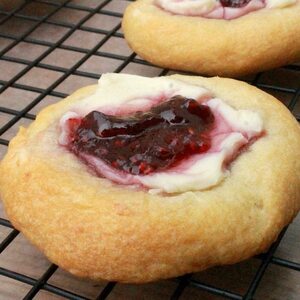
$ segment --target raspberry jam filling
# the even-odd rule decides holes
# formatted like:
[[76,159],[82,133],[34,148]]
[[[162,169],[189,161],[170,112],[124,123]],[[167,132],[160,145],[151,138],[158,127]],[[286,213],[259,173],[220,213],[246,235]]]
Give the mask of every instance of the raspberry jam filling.
[[252,151],[245,151],[263,132],[263,122],[259,113],[251,110],[239,109],[232,107],[221,99],[214,97],[212,92],[202,86],[196,85],[171,77],[149,78],[124,74],[103,74],[99,81],[99,85],[95,91],[71,107],[61,116],[58,126],[58,145],[77,157],[80,168],[84,168],[82,164],[86,164],[86,170],[94,176],[105,179],[105,184],[111,183],[125,185],[129,188],[146,189],[150,192],[177,193],[203,190],[217,185],[230,174],[233,164],[240,155],[245,155]]
[[237,8],[246,6],[251,0],[220,0],[221,5],[224,7],[232,7]]
[[135,114],[127,116],[111,116],[98,111],[92,111],[81,120],[79,125],[73,134],[69,145],[69,149],[76,154],[84,153],[101,159],[107,164],[116,169],[135,175],[146,175],[156,171],[164,170],[175,166],[180,162],[194,154],[204,153],[210,149],[211,145],[211,138],[209,134],[214,124],[214,115],[208,106],[199,104],[197,101],[180,96],[175,96],[170,99],[152,108],[146,112],[136,112]]

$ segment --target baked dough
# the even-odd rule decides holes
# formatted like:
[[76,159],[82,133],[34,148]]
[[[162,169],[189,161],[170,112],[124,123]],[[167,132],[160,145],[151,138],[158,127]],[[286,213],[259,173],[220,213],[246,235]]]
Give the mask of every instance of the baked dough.
[[71,106],[95,92],[97,86],[82,88],[66,99],[43,110],[28,129],[21,128],[18,134],[10,143],[8,152],[0,165],[0,191],[7,214],[15,227],[19,230],[53,262],[73,274],[98,280],[102,279],[126,282],[146,282],[202,270],[215,265],[230,264],[246,259],[267,249],[285,225],[292,221],[300,207],[300,126],[284,105],[271,96],[247,84],[230,79],[192,77],[175,75],[171,77],[209,89],[216,96],[237,109],[248,109],[256,111],[261,115],[266,133],[232,163],[230,174],[222,183],[208,190],[166,195],[148,193],[147,191],[128,188],[92,174],[89,168],[57,142],[60,134],[58,122]]
[[300,59],[300,1],[293,5],[283,8],[262,9],[232,20],[214,19],[209,19],[201,17],[174,15],[154,5],[154,0],[139,0],[128,6],[125,12],[122,25],[126,40],[131,48],[144,59],[156,65],[167,68],[194,72],[202,74],[235,77],[255,72],[262,71],[294,62]]

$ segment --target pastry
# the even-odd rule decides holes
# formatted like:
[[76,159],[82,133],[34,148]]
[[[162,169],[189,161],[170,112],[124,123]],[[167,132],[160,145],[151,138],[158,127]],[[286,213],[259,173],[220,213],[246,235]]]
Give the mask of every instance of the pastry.
[[197,0],[193,1],[187,0],[139,0],[129,5],[125,12],[122,25],[126,40],[131,48],[144,59],[156,65],[167,68],[194,72],[202,74],[234,77],[265,70],[294,62],[300,59],[300,0]]
[[166,77],[150,78],[121,74],[104,74],[97,85],[82,88],[66,99],[43,110],[28,129],[21,128],[18,134],[10,143],[8,151],[0,166],[0,192],[7,214],[15,227],[19,230],[53,262],[73,274],[98,280],[102,279],[126,282],[146,282],[202,270],[215,265],[232,264],[266,250],[276,238],[283,227],[293,220],[300,207],[300,132],[298,123],[281,103],[271,96],[245,83],[230,79],[193,77],[176,75]]

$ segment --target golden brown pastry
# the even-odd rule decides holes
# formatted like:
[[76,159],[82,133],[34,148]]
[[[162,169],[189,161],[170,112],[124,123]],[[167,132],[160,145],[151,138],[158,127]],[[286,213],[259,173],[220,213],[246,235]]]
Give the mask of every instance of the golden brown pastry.
[[[98,280],[103,279],[125,282],[145,282],[202,270],[215,265],[230,264],[246,259],[267,249],[276,238],[283,227],[293,220],[300,207],[300,131],[298,123],[281,103],[271,96],[245,83],[230,79],[191,77],[178,75],[150,79],[129,75],[108,74],[102,76],[98,86],[91,86],[81,89],[66,99],[43,110],[28,129],[21,128],[18,134],[10,143],[8,152],[0,165],[0,192],[7,214],[15,227],[19,230],[53,262],[73,274]],[[142,106],[144,110],[155,112],[162,116],[177,128],[178,144],[168,144],[175,151],[187,135],[190,141],[196,141],[194,133],[198,128],[193,128],[185,121],[201,114],[201,148],[188,148],[188,154],[174,165],[166,166],[159,165],[155,172],[132,160],[133,168],[129,170],[125,164],[114,167],[114,160],[110,161],[117,149],[125,149],[124,133],[117,132],[122,127],[119,119],[131,115],[126,128],[133,131],[137,128],[130,123],[151,114],[133,113]],[[87,126],[95,126],[95,119],[98,125],[94,132],[104,144],[100,144],[100,159],[84,150],[84,142],[94,138]],[[156,146],[162,136],[170,136],[172,130],[163,123],[150,144]],[[170,110],[164,110],[164,105],[175,105],[176,117],[170,117]],[[105,137],[117,145],[105,153],[106,142]],[[209,164],[214,171],[200,169],[207,163],[207,157],[215,157]],[[177,103],[186,108],[181,119]],[[159,172],[166,178],[162,180],[152,180]],[[221,154],[223,154],[219,169],[214,167]],[[190,158],[194,159],[191,168],[185,166]],[[113,139],[112,132],[120,135],[118,140]],[[150,167],[155,167],[154,160],[148,160]],[[172,175],[180,177],[172,183]],[[110,122],[103,123],[101,118],[107,118]],[[111,177],[115,172],[124,176]],[[102,158],[106,164],[97,165]],[[203,162],[195,169],[199,159]],[[148,131],[149,124],[143,123]]]
[[[122,25],[126,39],[130,47],[140,56],[153,64],[172,69],[196,72],[202,74],[234,77],[246,74],[265,70],[294,62],[300,59],[300,0],[270,0],[266,1],[258,0],[220,0],[224,1],[248,2],[250,12],[243,8],[224,7],[229,11],[227,15],[222,11],[220,12],[220,4],[216,4],[216,9],[209,6],[219,2],[215,0],[201,0],[206,6],[203,7],[209,11],[205,13],[196,5],[200,0],[193,1],[185,0],[178,1],[170,0],[139,0],[129,5],[125,12]],[[240,15],[234,11],[242,9]],[[183,6],[187,2],[189,6]],[[266,2],[270,2],[265,8]]]

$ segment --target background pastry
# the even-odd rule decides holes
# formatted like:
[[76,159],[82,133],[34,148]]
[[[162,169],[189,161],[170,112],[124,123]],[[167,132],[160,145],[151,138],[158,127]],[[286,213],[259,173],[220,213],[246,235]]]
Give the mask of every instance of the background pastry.
[[195,72],[208,75],[237,76],[269,69],[290,63],[300,59],[300,29],[299,24],[300,2],[295,0],[263,1],[259,0],[243,1],[229,1],[203,0],[193,1],[185,0],[181,1],[167,0],[140,0],[131,4],[124,13],[123,28],[127,42],[137,54],[154,64],[173,69]]

